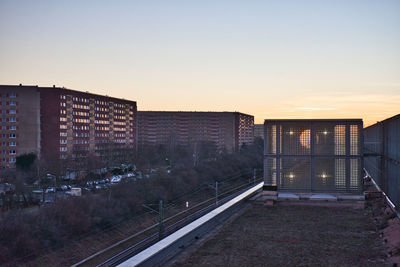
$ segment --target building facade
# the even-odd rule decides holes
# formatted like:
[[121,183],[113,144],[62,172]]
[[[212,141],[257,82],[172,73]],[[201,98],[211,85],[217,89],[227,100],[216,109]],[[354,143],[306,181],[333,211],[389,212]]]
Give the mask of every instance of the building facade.
[[225,148],[229,151],[236,151],[244,144],[251,144],[253,141],[253,134],[254,118],[253,116],[237,112],[190,112],[168,111],[138,111],[138,145],[155,145],[159,144],[170,145],[191,145],[201,141],[210,141],[215,143],[219,149]]
[[31,152],[40,153],[40,96],[35,87],[19,87],[15,86],[11,87],[0,86],[1,122],[0,132],[1,136],[1,169],[15,166],[16,156],[18,155]]
[[271,186],[277,186],[278,190],[283,191],[310,192],[335,192],[358,193],[362,190],[362,169],[363,165],[362,134],[363,123],[361,119],[352,119],[330,120],[265,120],[264,155],[264,176],[265,184]]
[[255,124],[254,127],[254,137],[259,137],[263,139],[264,139],[264,125],[262,124]]
[[[0,85],[3,103],[7,104],[1,109],[5,111],[5,121],[2,115],[2,126],[5,130],[4,135],[13,136],[9,127],[14,123],[16,143],[15,149],[3,146],[8,144],[5,140],[1,150],[12,151],[11,156],[6,157],[5,163],[2,168],[14,167],[15,157],[24,153],[33,152],[45,160],[62,159],[69,159],[77,161],[82,158],[92,157],[104,160],[126,155],[128,151],[134,151],[136,147],[136,127],[137,123],[136,118],[137,113],[136,102],[57,87],[17,86]],[[15,114],[7,114],[12,111],[11,100],[15,96],[16,108]]]

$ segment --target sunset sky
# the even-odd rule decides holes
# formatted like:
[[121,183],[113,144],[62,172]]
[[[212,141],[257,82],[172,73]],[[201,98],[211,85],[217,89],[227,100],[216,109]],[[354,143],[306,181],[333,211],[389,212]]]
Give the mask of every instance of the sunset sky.
[[378,0],[309,1],[305,0],[215,1],[151,1],[84,1],[39,1],[0,0],[0,84],[53,85],[138,101],[138,110],[238,111],[254,115],[257,124],[268,118],[363,118],[366,125],[400,113],[400,1]]

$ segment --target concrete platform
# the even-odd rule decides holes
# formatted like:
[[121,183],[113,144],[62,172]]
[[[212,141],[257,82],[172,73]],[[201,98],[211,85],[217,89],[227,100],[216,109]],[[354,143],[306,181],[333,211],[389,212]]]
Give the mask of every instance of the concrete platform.
[[273,196],[277,196],[278,194],[278,192],[276,191],[264,191],[263,190],[262,195],[266,196],[265,195]]
[[300,196],[295,194],[289,193],[278,193],[278,200],[299,200],[300,198]]
[[310,200],[316,201],[314,200],[321,201],[336,201],[338,200],[337,197],[329,194],[312,194],[309,199]]
[[340,201],[365,201],[365,195],[339,195],[338,194],[337,199]]

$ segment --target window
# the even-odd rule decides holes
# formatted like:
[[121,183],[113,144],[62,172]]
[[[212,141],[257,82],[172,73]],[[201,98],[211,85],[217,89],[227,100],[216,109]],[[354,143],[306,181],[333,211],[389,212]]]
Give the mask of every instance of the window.
[[16,146],[16,142],[11,142],[10,141],[9,146]]
[[9,138],[16,138],[16,134],[12,133],[10,135],[9,133]]
[[16,151],[15,150],[11,150],[10,149],[9,154],[14,155],[16,154]]
[[10,114],[16,114],[16,110],[10,110]]
[[60,151],[67,151],[67,147],[60,147]]
[[16,101],[10,101],[10,106],[16,106]]
[[16,162],[16,158],[10,158],[10,163],[15,163]]
[[[16,122],[16,118],[14,117],[10,117],[10,122]],[[5,118],[4,119],[5,121]]]
[[10,126],[10,130],[16,130],[16,126],[14,125],[12,126]]
[[10,94],[10,98],[16,98],[16,93],[15,92],[11,92]]
[[67,144],[67,140],[61,139],[60,142],[60,144]]

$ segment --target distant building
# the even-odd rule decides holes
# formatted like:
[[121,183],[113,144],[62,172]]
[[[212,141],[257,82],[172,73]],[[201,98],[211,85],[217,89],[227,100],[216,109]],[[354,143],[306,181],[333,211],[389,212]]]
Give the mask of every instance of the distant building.
[[362,190],[362,169],[363,163],[362,158],[363,154],[362,147],[362,130],[363,124],[361,119],[343,119],[337,120],[328,119],[324,120],[265,120],[264,180],[266,185],[277,186],[279,191],[314,192],[335,192],[358,193]]
[[49,160],[58,159],[71,159],[79,162],[79,158],[86,158],[90,156],[101,158],[113,158],[123,155],[122,150],[136,150],[136,117],[137,113],[136,102],[132,101],[56,87],[49,87],[0,85],[2,117],[1,127],[2,141],[2,169],[14,166],[16,156],[30,152],[36,152],[41,158]]
[[255,124],[254,127],[254,138],[256,137],[260,137],[260,138],[264,139],[264,125],[262,124]]
[[2,169],[7,167],[14,166],[17,156],[25,153],[34,152],[40,154],[40,95],[35,87],[26,87],[0,86],[1,122],[0,132],[1,134],[1,161],[0,165]]
[[225,148],[229,151],[237,151],[244,144],[251,144],[253,141],[253,134],[254,118],[253,116],[237,112],[191,112],[169,111],[138,111],[138,145],[155,145],[159,144],[174,145],[190,145],[200,141],[211,141],[215,143],[219,149]]

